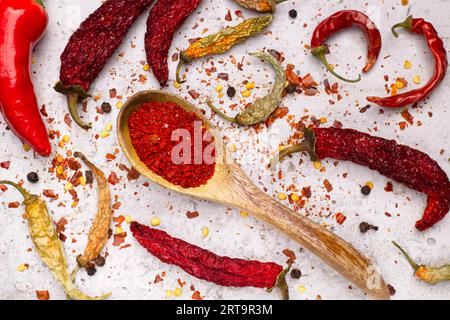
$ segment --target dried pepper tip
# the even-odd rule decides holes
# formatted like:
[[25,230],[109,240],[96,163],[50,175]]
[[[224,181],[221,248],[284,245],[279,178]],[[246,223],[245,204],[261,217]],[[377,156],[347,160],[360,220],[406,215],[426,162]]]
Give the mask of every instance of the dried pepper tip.
[[323,45],[318,47],[314,48],[311,49],[312,54],[319,59],[330,73],[339,79],[346,82],[352,83],[356,83],[360,81],[361,79],[361,75],[358,75],[358,78],[353,80],[351,79],[347,79],[343,77],[336,73],[329,63],[326,58],[326,54],[330,53],[329,52],[329,48],[325,45]]
[[292,266],[292,262],[289,262],[287,267],[278,275],[275,285],[271,288],[267,289],[267,292],[272,292],[274,288],[278,288],[280,291],[282,296],[282,300],[289,300],[289,288],[287,284],[286,277]]
[[25,201],[29,200],[30,198],[34,197],[34,196],[27,192],[24,188],[17,184],[13,182],[4,180],[5,181],[0,181],[0,185],[9,185],[13,187],[19,191],[24,198]]
[[58,81],[54,87],[54,90],[67,96],[68,106],[70,114],[75,123],[79,125],[82,128],[87,130],[92,128],[92,125],[84,122],[80,117],[78,113],[78,103],[79,99],[85,99],[91,96],[80,86],[76,85],[64,86],[61,81]]
[[220,117],[230,122],[234,123],[238,123],[237,119],[227,116],[217,108],[213,105],[210,99],[207,100],[207,105]]
[[393,26],[391,29],[393,34],[397,39],[399,36],[398,32],[395,30],[398,28],[403,28],[409,30],[413,29],[412,28],[413,17],[411,16],[409,16],[406,20]]

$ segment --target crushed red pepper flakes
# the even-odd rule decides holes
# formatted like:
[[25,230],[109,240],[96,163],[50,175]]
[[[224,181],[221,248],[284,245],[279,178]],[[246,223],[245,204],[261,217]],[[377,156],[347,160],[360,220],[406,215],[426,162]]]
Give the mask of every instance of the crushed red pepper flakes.
[[108,178],[108,182],[112,185],[114,185],[120,182],[120,178],[117,176],[115,172],[111,172]]
[[36,295],[38,300],[48,300],[50,299],[50,295],[48,290],[40,291],[41,290],[36,290]]
[[331,192],[333,190],[333,186],[332,185],[329,181],[330,180],[325,179],[323,182],[325,187],[327,191],[327,192]]
[[199,212],[197,211],[190,211],[186,212],[186,214],[187,218],[191,219],[196,218],[199,216]]
[[17,202],[12,202],[8,203],[8,208],[18,208],[20,206],[20,202],[19,202],[15,201]]
[[195,291],[192,295],[192,299],[195,300],[203,300],[203,298],[200,293],[199,291]]
[[402,117],[411,125],[415,124],[414,123],[414,117],[409,113],[408,109],[405,108],[401,113]]
[[193,99],[196,100],[200,95],[197,91],[193,90],[189,90],[188,92]]
[[124,244],[125,239],[127,235],[126,231],[118,234],[114,234],[114,237],[113,246],[120,246],[123,242]]
[[341,225],[344,223],[347,218],[346,216],[341,213],[337,213],[335,216],[337,223]]
[[393,186],[392,182],[387,182],[387,183],[384,189],[386,192],[393,192]]
[[285,248],[287,249],[285,249],[281,252],[286,256],[293,261],[294,261],[296,260],[296,256],[294,252],[292,250]]
[[9,161],[5,161],[0,163],[0,167],[4,169],[9,169],[10,165],[11,162]]
[[65,226],[67,225],[68,221],[63,217],[61,217],[58,221],[57,223],[56,221],[56,231],[58,234],[65,231]]

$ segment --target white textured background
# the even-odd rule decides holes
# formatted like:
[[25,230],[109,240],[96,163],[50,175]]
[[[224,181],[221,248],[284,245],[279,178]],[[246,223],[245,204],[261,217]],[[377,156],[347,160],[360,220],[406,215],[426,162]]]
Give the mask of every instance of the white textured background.
[[[170,60],[173,53],[188,46],[188,39],[200,36],[205,28],[212,32],[241,21],[233,12],[238,8],[231,0],[221,1],[206,0],[177,33],[169,57],[171,75],[169,91],[179,94],[203,109],[207,94],[217,100],[215,84],[234,85],[240,92],[243,79],[254,80],[258,87],[272,77],[270,68],[245,53],[271,47],[284,53],[287,63],[295,64],[302,75],[310,72],[319,83],[320,95],[313,97],[298,95],[285,97],[283,103],[298,120],[302,116],[327,117],[329,126],[337,119],[345,126],[389,138],[422,150],[438,161],[446,172],[450,173],[449,105],[447,97],[450,79],[446,79],[428,101],[420,103],[417,109],[409,109],[416,123],[402,131],[397,124],[403,120],[399,110],[387,110],[381,115],[377,107],[373,107],[363,114],[359,113],[367,95],[385,95],[383,75],[389,75],[390,83],[398,76],[405,77],[412,87],[412,76],[421,74],[423,85],[432,73],[433,61],[422,38],[402,32],[399,39],[394,39],[389,30],[391,25],[403,20],[409,13],[432,21],[450,49],[449,0],[411,1],[408,7],[400,6],[401,0],[335,1],[288,1],[278,6],[270,32],[233,49],[229,54],[201,60],[191,64],[188,82],[178,90],[171,85],[176,64]],[[55,119],[49,128],[71,136],[71,142],[63,149],[58,147],[58,141],[53,140],[54,152],[65,154],[65,149],[83,151],[108,174],[114,170],[122,180],[111,189],[122,204],[114,216],[130,214],[135,219],[146,224],[156,215],[162,222],[160,228],[176,236],[223,255],[285,263],[286,257],[281,251],[287,247],[297,254],[295,267],[301,269],[304,275],[299,281],[288,278],[292,299],[314,299],[319,295],[324,299],[364,299],[363,294],[317,258],[305,251],[301,252],[299,245],[269,225],[250,217],[244,218],[235,210],[172,193],[154,184],[144,188],[144,177],[130,183],[118,168],[119,163],[128,164],[121,152],[115,161],[107,162],[105,156],[118,148],[115,133],[105,139],[94,139],[108,122],[114,123],[118,111],[114,106],[118,99],[109,99],[109,89],[114,88],[125,98],[140,90],[159,87],[153,76],[142,69],[141,61],[145,60],[143,45],[147,14],[143,14],[92,87],[92,93],[103,97],[98,101],[88,100],[88,113],[83,117],[94,121],[94,128],[89,133],[74,126],[70,129],[62,120],[67,112],[65,98],[51,89],[59,76],[59,57],[71,34],[88,15],[100,5],[100,1],[45,1],[51,19],[47,34],[34,53],[34,80],[40,104],[45,104],[49,117]],[[291,134],[286,119],[278,120],[270,129],[259,132],[259,144],[255,143],[256,131],[239,129],[214,117],[213,121],[238,148],[234,156],[256,183],[274,197],[292,184],[299,189],[310,185],[313,195],[299,215],[308,212],[312,219],[326,225],[377,263],[386,281],[396,288],[395,299],[449,299],[449,284],[430,286],[414,279],[410,268],[389,241],[396,239],[419,261],[439,265],[450,261],[448,237],[450,216],[423,234],[415,230],[413,223],[422,216],[426,197],[394,182],[394,193],[384,192],[387,179],[365,168],[342,162],[335,168],[332,160],[324,162],[325,174],[315,170],[306,158],[304,164],[298,166],[299,154],[283,163],[284,177],[280,180],[265,170],[266,160],[260,154],[274,154],[279,143],[285,142]],[[129,235],[124,242],[132,246],[121,250],[109,243],[107,263],[93,278],[81,271],[77,284],[90,295],[112,290],[112,299],[165,299],[166,291],[178,288],[177,278],[187,282],[181,298],[192,299],[191,283],[207,299],[279,299],[278,291],[268,295],[264,290],[249,288],[224,288],[192,277],[178,268],[162,263],[150,255]],[[335,98],[325,94],[322,82],[325,78],[334,81],[304,48],[316,24],[331,13],[346,8],[356,9],[370,14],[382,30],[384,45],[378,65],[358,84],[339,83],[343,100],[331,106],[327,100]],[[11,161],[10,170],[0,169],[0,179],[25,180],[25,187],[38,194],[44,189],[54,189],[61,199],[48,203],[54,219],[67,218],[65,247],[70,265],[74,266],[76,256],[84,246],[91,220],[96,212],[97,195],[87,187],[77,187],[80,203],[75,209],[70,208],[73,199],[64,190],[65,183],[48,172],[52,159],[35,158],[31,152],[24,152],[21,144],[5,127],[4,120],[0,119],[0,161]],[[64,293],[34,251],[26,252],[32,246],[21,209],[7,209],[7,203],[19,199],[19,193],[9,191],[1,196],[0,233],[0,299],[36,299],[35,290],[49,290],[52,299],[64,299]],[[355,76],[364,65],[366,46],[362,33],[349,29],[328,41],[332,46],[331,62],[339,63],[338,70]],[[199,72],[213,61],[218,72],[228,72],[230,76],[228,83]],[[96,117],[95,109],[104,100],[112,102],[112,114]],[[358,226],[364,220],[381,227],[378,232],[359,233]],[[375,188],[369,197],[363,198],[359,187],[367,181],[374,181]],[[26,173],[32,170],[39,172],[41,180],[36,186],[26,182]],[[238,60],[244,59],[244,68],[240,72],[230,62],[230,54]],[[343,225],[338,225],[332,215],[338,212],[344,213],[348,217]],[[253,97],[264,95],[270,87],[263,86],[252,91]],[[335,189],[328,195],[322,183],[327,178]],[[185,212],[196,210],[201,214],[197,219],[187,219]],[[162,283],[150,284],[163,271],[168,272]],[[194,101],[187,92],[193,88],[202,95]],[[406,58],[414,64],[412,70],[405,70],[402,63]],[[22,263],[28,263],[31,267],[23,273],[15,269]],[[289,18],[288,11],[295,8],[299,14],[296,20]],[[233,22],[224,21],[227,8],[231,10]],[[202,237],[201,229],[206,226],[211,231],[207,238]],[[148,80],[144,83],[137,81],[139,74],[145,74]],[[254,14],[243,9],[245,19]],[[302,284],[307,292],[297,290]],[[344,172],[348,173],[347,179],[341,178]],[[267,135],[275,137],[268,143]],[[66,207],[57,207],[61,201]],[[232,103],[225,98],[226,106]],[[384,212],[392,213],[389,219]]]

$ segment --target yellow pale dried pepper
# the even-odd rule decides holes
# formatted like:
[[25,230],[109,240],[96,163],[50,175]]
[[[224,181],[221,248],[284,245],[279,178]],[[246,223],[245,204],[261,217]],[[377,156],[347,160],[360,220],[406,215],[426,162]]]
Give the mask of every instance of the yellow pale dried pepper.
[[100,300],[109,296],[109,294],[97,297],[91,297],[79,291],[71,280],[68,269],[67,262],[62,243],[58,236],[48,210],[46,203],[39,196],[30,194],[22,187],[15,183],[8,181],[0,181],[0,185],[9,185],[14,187],[21,193],[24,198],[24,202],[28,224],[30,236],[35,246],[36,251],[58,281],[63,287],[69,297],[76,300]]
[[247,40],[248,38],[261,32],[273,21],[273,15],[266,15],[266,16],[248,19],[237,25],[232,27],[228,27],[215,34],[213,34],[198,40],[191,44],[188,49],[180,53],[180,61],[177,68],[176,77],[178,83],[182,83],[180,76],[181,69],[184,64],[191,62],[196,59],[211,55],[224,53],[228,51],[234,46]]
[[274,12],[276,7],[276,4],[284,1],[286,0],[234,0],[236,3],[245,8],[255,10],[259,12]]

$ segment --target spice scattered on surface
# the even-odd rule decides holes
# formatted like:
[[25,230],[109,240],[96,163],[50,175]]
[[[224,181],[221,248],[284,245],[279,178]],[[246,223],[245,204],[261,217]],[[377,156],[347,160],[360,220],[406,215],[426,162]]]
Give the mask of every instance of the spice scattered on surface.
[[35,172],[31,172],[27,174],[27,180],[31,183],[37,183],[39,181],[39,177],[37,173]]
[[302,273],[300,269],[292,269],[291,273],[290,273],[292,278],[295,279],[300,279],[302,275]]
[[289,12],[289,16],[294,19],[297,17],[297,11],[295,9],[291,9]]
[[372,225],[366,222],[361,222],[359,226],[359,229],[361,233],[366,233],[370,230],[378,231],[379,227],[377,226]]

